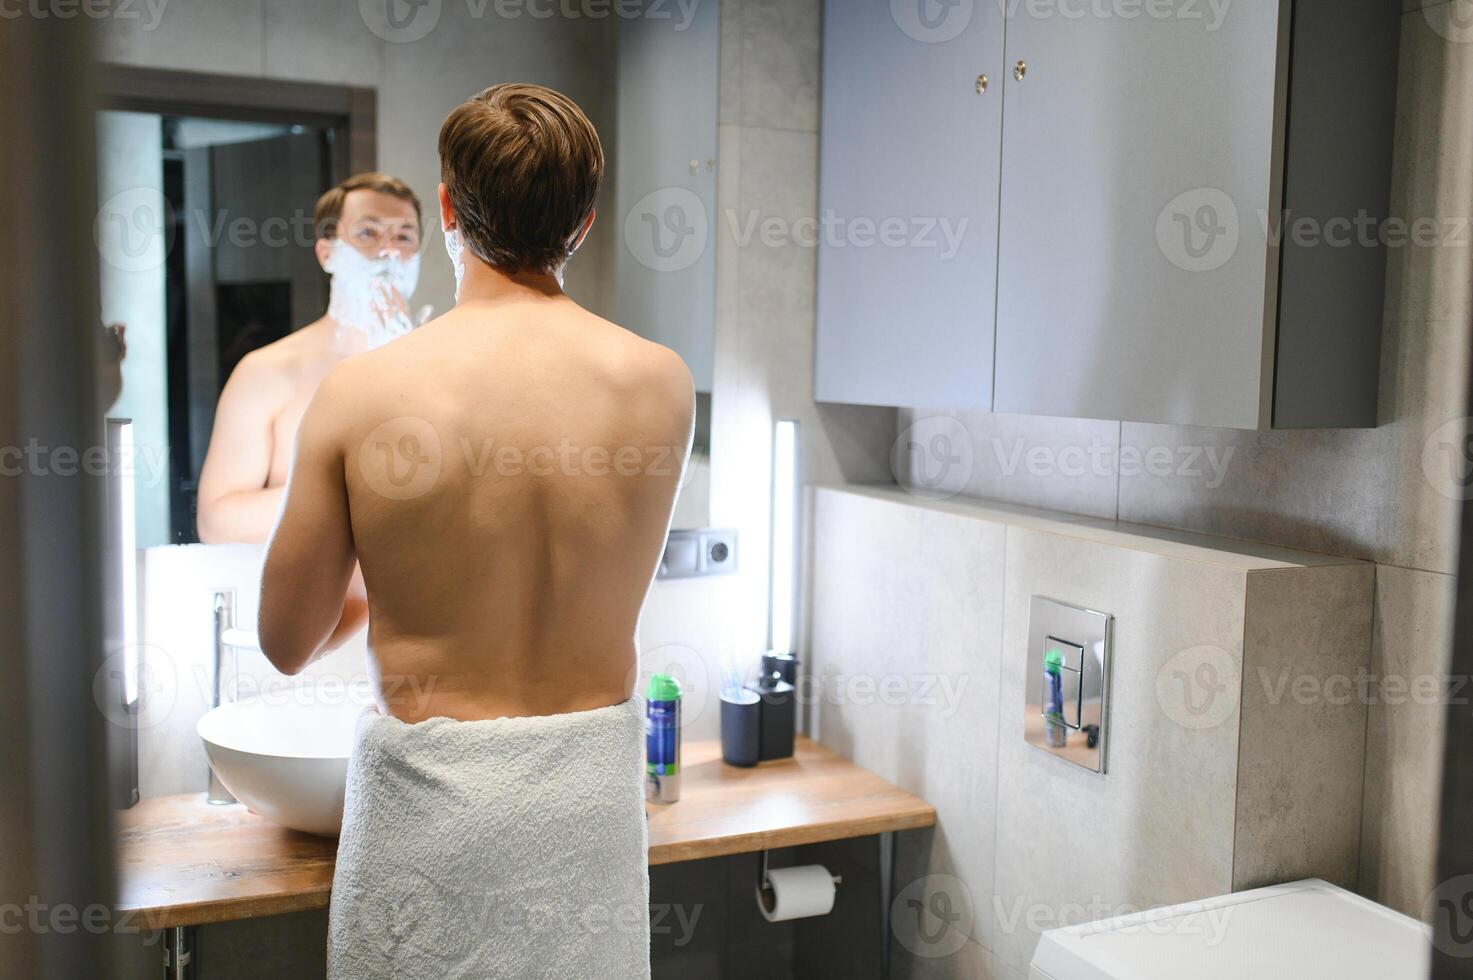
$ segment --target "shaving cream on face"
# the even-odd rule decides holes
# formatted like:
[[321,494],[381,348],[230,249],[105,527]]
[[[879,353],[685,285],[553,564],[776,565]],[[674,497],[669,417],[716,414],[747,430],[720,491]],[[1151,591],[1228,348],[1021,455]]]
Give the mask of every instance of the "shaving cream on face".
[[420,270],[420,257],[417,253],[405,259],[390,254],[371,259],[340,239],[333,242],[331,253],[323,268],[332,275],[328,314],[341,328],[361,333],[368,349],[374,349],[413,329],[414,324],[402,310],[395,308],[394,297],[395,292],[406,303],[416,289]]

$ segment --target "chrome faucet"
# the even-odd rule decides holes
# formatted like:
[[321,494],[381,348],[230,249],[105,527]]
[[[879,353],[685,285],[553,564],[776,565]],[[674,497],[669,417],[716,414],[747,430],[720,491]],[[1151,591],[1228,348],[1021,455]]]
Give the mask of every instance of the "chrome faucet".
[[[225,699],[225,661],[228,653],[230,664],[229,675],[233,683],[237,677],[237,664],[235,654],[235,646],[227,642],[227,634],[234,633],[235,605],[235,590],[217,590],[214,595],[213,605],[214,623],[210,708],[218,707]],[[207,802],[216,805],[235,803],[236,799],[224,786],[211,766]]]

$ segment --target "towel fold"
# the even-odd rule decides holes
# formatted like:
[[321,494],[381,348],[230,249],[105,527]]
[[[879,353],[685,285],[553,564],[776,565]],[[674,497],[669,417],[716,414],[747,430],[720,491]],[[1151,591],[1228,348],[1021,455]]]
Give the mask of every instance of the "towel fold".
[[648,865],[642,781],[642,711],[637,699],[608,707],[562,715],[463,722],[438,717],[414,725],[368,710],[357,723],[329,915],[328,976],[334,980],[411,977],[648,979],[649,974]]

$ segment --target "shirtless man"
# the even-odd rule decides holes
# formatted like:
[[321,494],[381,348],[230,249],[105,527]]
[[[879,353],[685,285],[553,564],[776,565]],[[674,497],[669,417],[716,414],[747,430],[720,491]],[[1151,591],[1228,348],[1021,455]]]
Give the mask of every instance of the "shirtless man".
[[[200,477],[197,522],[200,541],[207,543],[264,543],[279,513],[298,425],[318,385],[339,362],[380,342],[389,334],[372,296],[375,272],[407,299],[417,279],[422,215],[419,199],[403,181],[380,172],[355,175],[324,194],[315,205],[316,255],[324,270],[334,275],[328,314],[278,341],[247,354],[231,374],[218,402],[211,439]],[[400,300],[389,297],[396,313]]]
[[592,126],[572,101],[539,86],[505,85],[490,88],[452,112],[440,134],[440,215],[459,283],[455,309],[386,347],[339,364],[322,382],[302,421],[282,515],[267,550],[259,614],[261,648],[278,670],[294,675],[322,653],[334,629],[356,560],[361,566],[368,597],[370,662],[380,677],[379,710],[410,723],[433,717],[468,720],[578,712],[628,701],[636,678],[636,624],[662,552],[692,434],[694,398],[691,376],[679,356],[579,307],[561,291],[561,267],[587,234],[602,177],[603,155]]

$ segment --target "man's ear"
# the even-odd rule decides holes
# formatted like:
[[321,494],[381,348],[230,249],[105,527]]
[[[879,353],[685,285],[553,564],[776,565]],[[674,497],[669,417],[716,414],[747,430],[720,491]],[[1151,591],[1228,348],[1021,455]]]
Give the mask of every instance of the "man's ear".
[[315,242],[314,249],[317,260],[325,272],[332,273],[328,267],[334,244],[335,239],[319,238]]
[[442,182],[438,185],[437,194],[441,219],[442,231],[447,232],[457,229],[457,221],[453,206],[450,199],[446,185]]
[[581,247],[596,219],[596,211],[591,211],[581,230],[574,240],[569,250],[570,255]]

